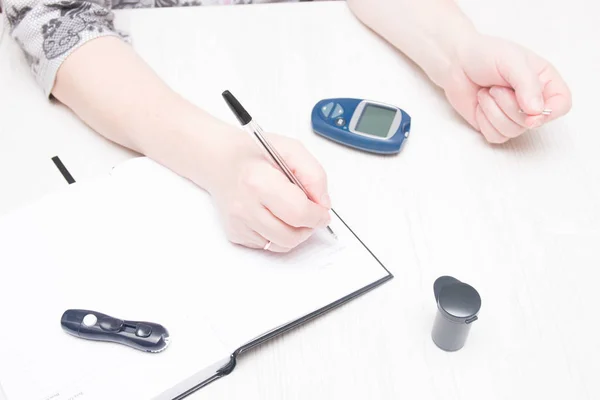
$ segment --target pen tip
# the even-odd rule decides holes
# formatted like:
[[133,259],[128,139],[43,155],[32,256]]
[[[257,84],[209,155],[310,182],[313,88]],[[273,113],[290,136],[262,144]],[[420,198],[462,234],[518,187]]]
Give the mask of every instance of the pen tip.
[[338,237],[331,228],[330,226],[327,226],[327,229],[332,236],[337,240],[338,240]]

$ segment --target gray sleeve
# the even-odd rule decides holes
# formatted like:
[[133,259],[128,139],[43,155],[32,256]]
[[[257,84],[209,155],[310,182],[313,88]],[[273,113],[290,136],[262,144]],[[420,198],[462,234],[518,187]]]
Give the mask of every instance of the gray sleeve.
[[115,30],[113,24],[113,14],[111,10],[111,0],[1,0],[12,37],[23,50],[26,59],[37,82],[41,87],[47,97],[49,96],[54,84],[57,71],[64,60],[76,49],[90,40],[104,36],[120,36]]

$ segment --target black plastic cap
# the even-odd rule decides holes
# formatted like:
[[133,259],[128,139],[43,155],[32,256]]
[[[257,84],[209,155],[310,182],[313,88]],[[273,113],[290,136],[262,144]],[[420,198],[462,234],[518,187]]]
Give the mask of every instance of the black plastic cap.
[[249,114],[239,102],[233,95],[232,93],[227,90],[222,93],[224,99],[242,126],[247,124],[251,122],[252,118]]
[[441,291],[444,286],[448,286],[455,283],[461,283],[460,281],[453,277],[449,276],[440,276],[434,283],[434,294],[436,302],[440,299],[439,298]]
[[439,308],[446,317],[456,322],[466,323],[470,323],[475,321],[480,310],[482,302],[479,294],[475,288],[450,276],[441,276],[434,283],[434,295]]
[[74,335],[78,335],[80,327],[84,317],[88,312],[81,310],[68,310],[63,313],[61,320],[61,325],[63,329],[69,333]]

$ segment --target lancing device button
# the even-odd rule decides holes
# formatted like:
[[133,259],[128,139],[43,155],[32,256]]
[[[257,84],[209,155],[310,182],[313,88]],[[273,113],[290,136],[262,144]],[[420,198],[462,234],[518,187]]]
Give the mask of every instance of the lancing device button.
[[148,337],[152,333],[152,329],[150,326],[143,324],[139,324],[138,323],[137,328],[135,335],[139,337]]
[[93,314],[87,314],[83,319],[83,324],[86,326],[90,327],[95,325],[97,321],[97,317]]

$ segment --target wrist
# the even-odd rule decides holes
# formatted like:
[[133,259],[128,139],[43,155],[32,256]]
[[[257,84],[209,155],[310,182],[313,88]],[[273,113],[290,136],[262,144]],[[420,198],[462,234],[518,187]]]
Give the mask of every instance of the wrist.
[[457,21],[449,22],[443,26],[441,26],[430,35],[429,39],[433,51],[430,56],[426,56],[420,65],[423,70],[433,83],[442,88],[444,88],[449,80],[452,79],[453,74],[460,62],[459,55],[462,49],[477,38],[479,34],[471,23],[467,19]]
[[364,23],[402,52],[419,66],[437,86],[443,86],[443,82],[449,77],[457,62],[456,54],[459,47],[477,35],[476,29],[454,0],[347,0],[350,7],[357,17]]
[[228,165],[235,156],[237,149],[246,137],[245,132],[212,116],[198,109],[197,112],[183,128],[183,135],[186,139],[182,144],[180,152],[185,159],[184,176],[211,194],[217,189],[220,183],[224,180],[223,173],[228,170]]
[[161,114],[161,126],[155,126],[153,135],[143,135],[148,138],[142,147],[142,153],[167,167],[177,174],[189,180],[210,193],[214,190],[220,179],[219,174],[223,169],[223,163],[227,161],[239,140],[236,136],[243,136],[244,132],[218,119],[184,99],[179,97],[173,101],[165,101]]

